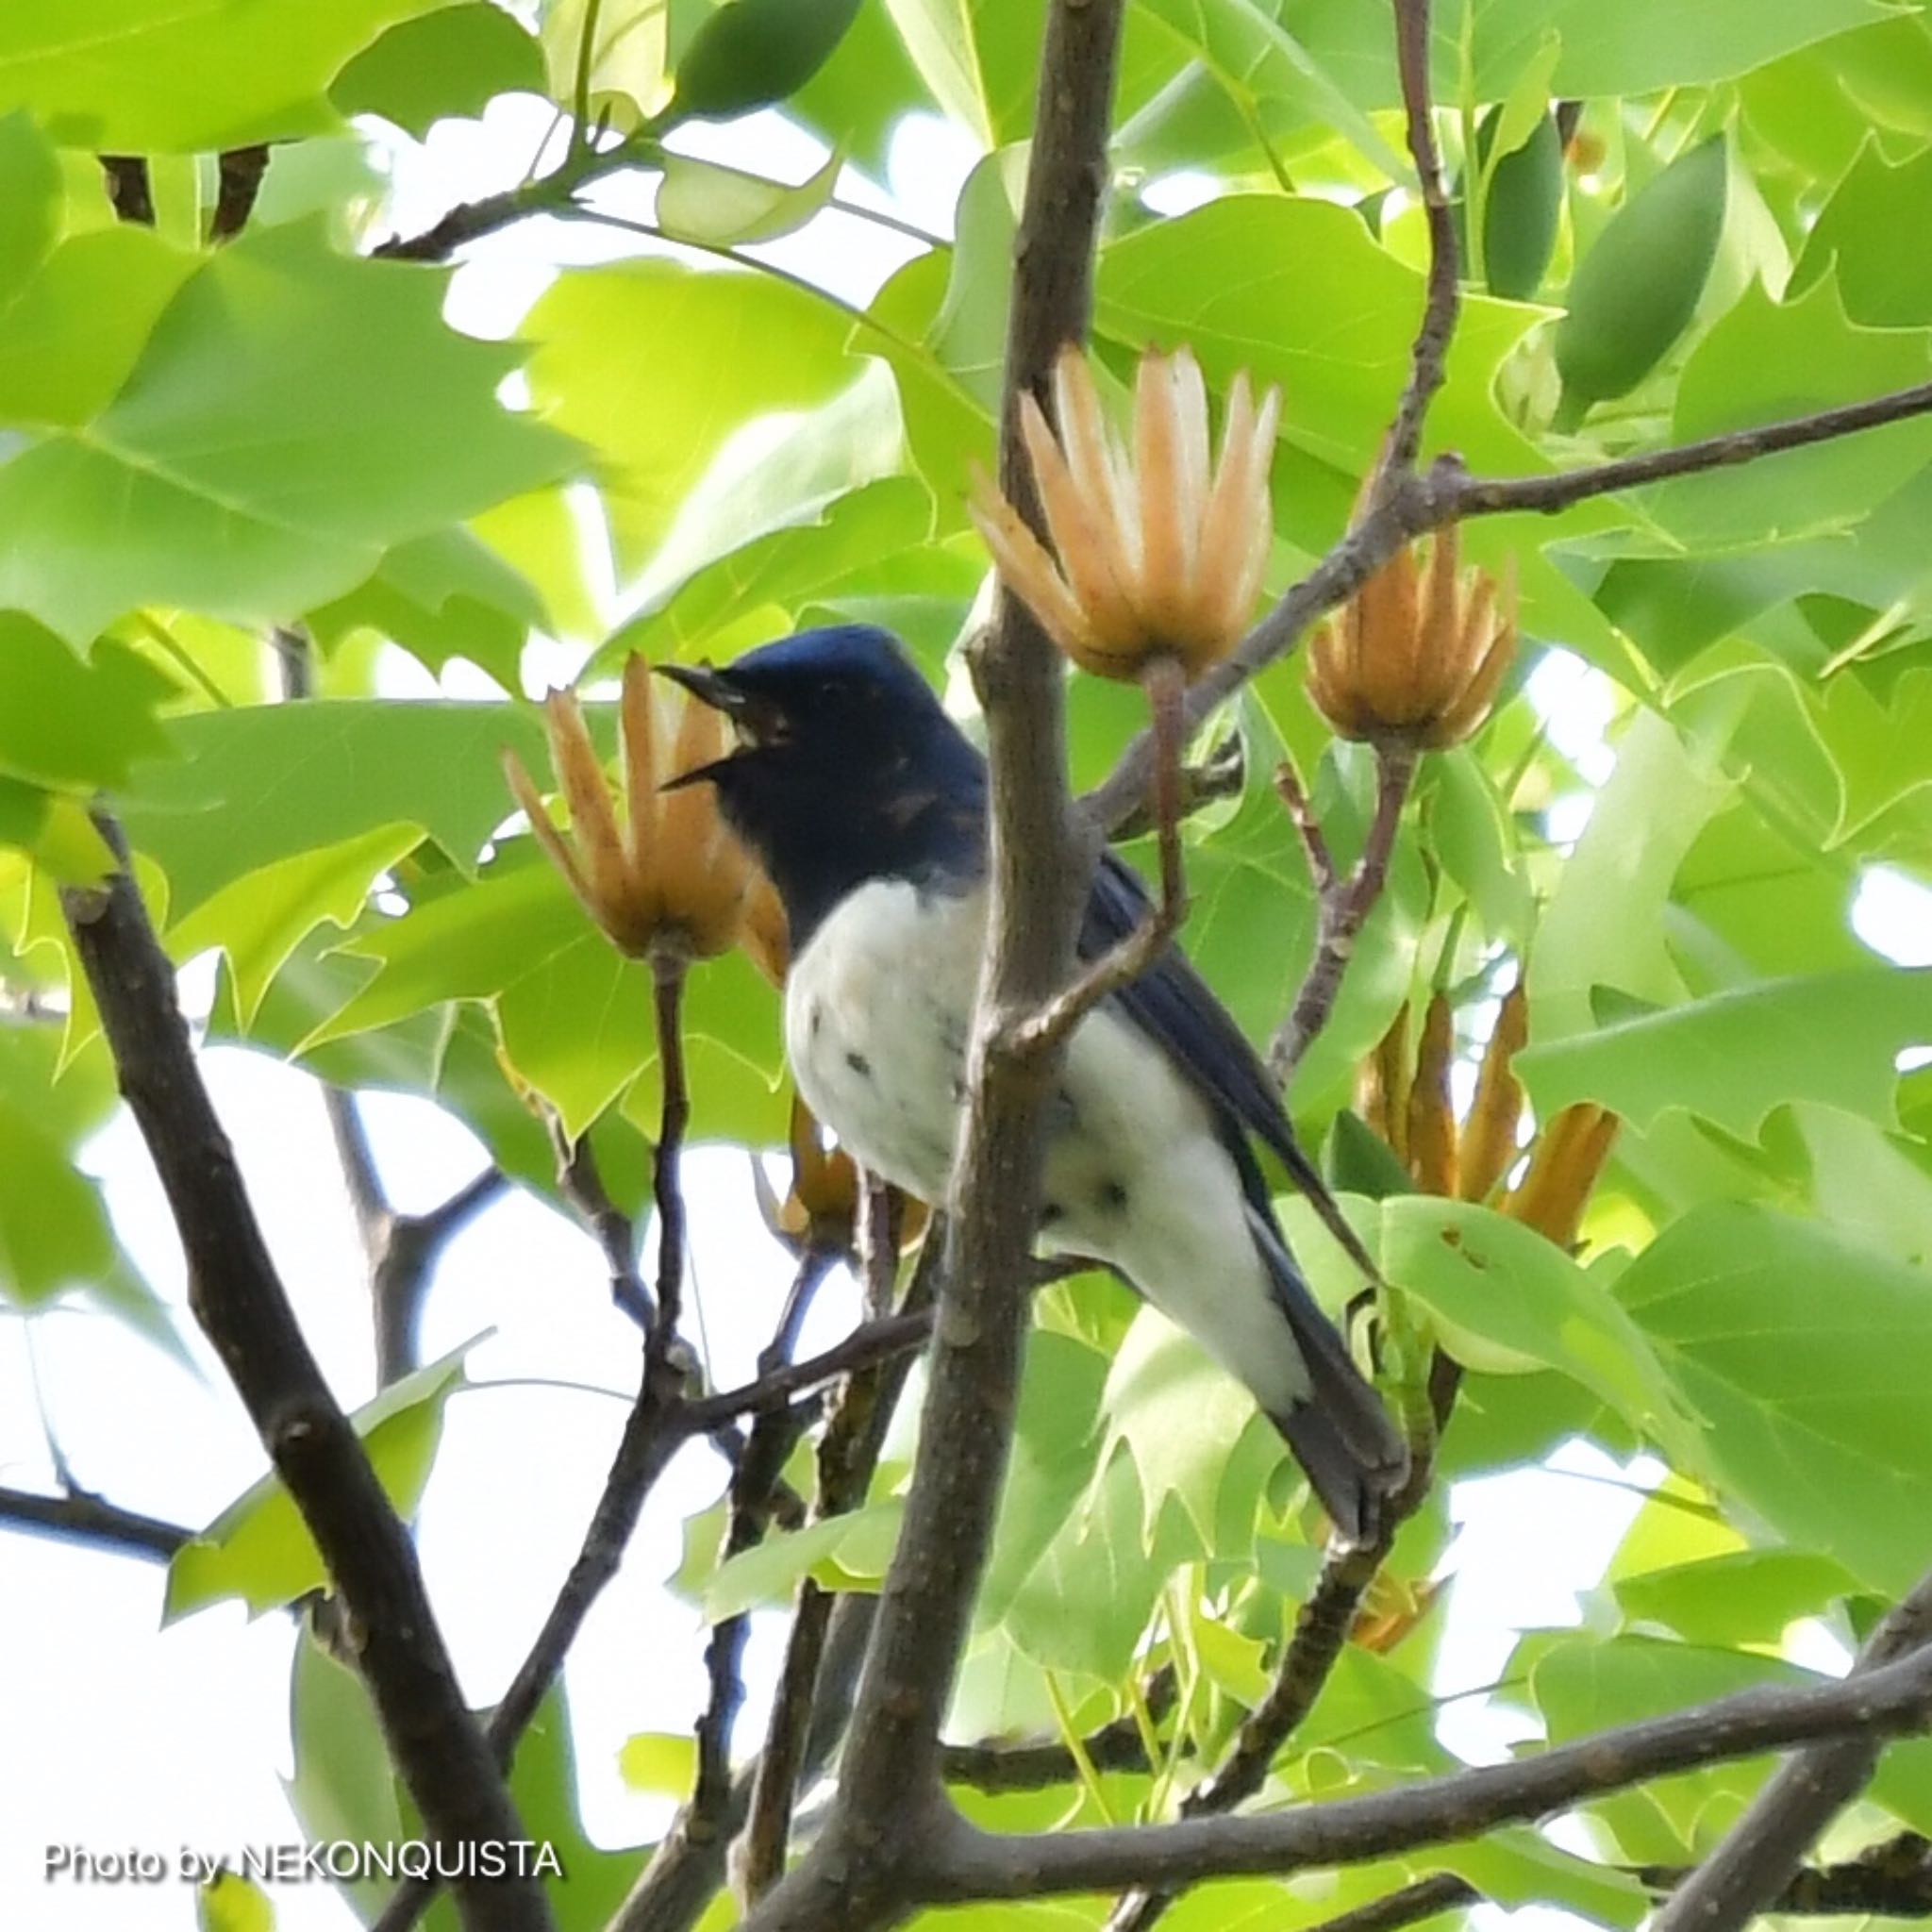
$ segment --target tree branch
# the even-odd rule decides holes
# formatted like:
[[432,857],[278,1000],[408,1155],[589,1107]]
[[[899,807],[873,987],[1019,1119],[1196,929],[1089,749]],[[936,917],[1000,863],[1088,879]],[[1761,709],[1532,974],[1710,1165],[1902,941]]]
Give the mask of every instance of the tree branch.
[[208,241],[216,246],[241,234],[253,211],[271,158],[270,146],[264,142],[225,151],[219,156],[217,202],[209,221]]
[[[778,1687],[755,1779],[742,1851],[741,1880],[746,1902],[754,1903],[778,1882],[785,1870],[792,1812],[808,1758],[813,1716],[821,1707],[819,1689],[824,1658],[836,1611],[837,1597],[808,1577],[799,1587]],[[902,1356],[855,1373],[845,1383],[820,1444],[814,1521],[848,1513],[863,1504],[910,1368],[910,1357]],[[905,1314],[929,1318],[947,1241],[943,1224],[930,1224],[906,1298]],[[869,1253],[870,1272],[881,1278],[888,1270],[883,1229],[874,1224]],[[876,1286],[868,1299],[875,1306],[891,1292]]]
[[[227,1370],[342,1595],[391,1757],[436,1841],[451,1847],[524,1836],[499,1771],[461,1695],[408,1536],[391,1507],[352,1426],[329,1391],[296,1323],[242,1182],[233,1151],[208,1100],[177,1003],[173,974],[127,869],[125,840],[111,819],[98,822],[124,867],[104,889],[66,892],[62,904],[79,960],[99,1009],[121,1086],[159,1174],[187,1257],[192,1308]],[[472,1879],[458,1881],[458,1894],[465,1927],[535,1929],[552,1923],[543,1893],[535,1878]]]
[[[801,1864],[755,1909],[750,1925],[858,1929],[895,1916],[910,1862],[924,1856],[928,1823],[942,1817],[936,1739],[991,1539],[1016,1405],[1031,1246],[1038,1215],[1044,1103],[1055,1070],[1052,1054],[1019,1060],[1005,1045],[1016,1022],[1037,1011],[1064,985],[1073,959],[1077,894],[1089,873],[1067,816],[1061,665],[1050,643],[1010,595],[1002,595],[992,633],[973,665],[987,723],[991,772],[988,938],[965,1111],[952,1176],[948,1251],[922,1433],[929,1452],[918,1458],[897,1550],[882,1594],[841,1786],[824,1833]],[[1042,390],[1058,350],[1086,335],[1123,0],[1056,0],[1049,9],[1007,341],[1000,480],[1005,495],[1039,522],[1017,409],[1022,393]]]
[[1428,408],[1443,383],[1446,356],[1456,329],[1459,307],[1458,251],[1453,214],[1443,182],[1434,130],[1429,77],[1430,0],[1393,0],[1396,50],[1408,148],[1415,164],[1429,238],[1429,257],[1423,318],[1411,352],[1410,372],[1389,434],[1383,460],[1385,474],[1406,475],[1414,469]]
[[[1809,1847],[1832,1818],[1870,1782],[1883,1750],[1879,1741],[1854,1737],[1794,1755],[1775,1774],[1709,1855],[1673,1895],[1655,1920],[1656,1932],[1731,1932],[1763,1908],[1790,1881]],[[1853,1680],[1924,1649],[1932,1640],[1932,1575],[1881,1620],[1853,1666]]]
[[1277,1814],[1206,1818],[1161,1825],[1001,1836],[984,1832],[954,1814],[926,1822],[929,1864],[917,1895],[935,1904],[1141,1887],[1174,1888],[1209,1878],[1286,1874],[1316,1866],[1350,1865],[1480,1835],[1498,1826],[1541,1819],[1570,1806],[1659,1776],[1825,1739],[1909,1734],[1932,1726],[1932,1650],[1923,1650],[1898,1662],[1828,1684],[1757,1690],[1546,1750],[1535,1757],[1463,1772],[1391,1790],[1302,1807]]
[[105,176],[109,201],[118,221],[153,226],[157,219],[146,158],[137,155],[102,155],[97,158]]
[[8,1487],[0,1489],[0,1522],[63,1541],[122,1554],[135,1554],[165,1562],[197,1533],[190,1528],[118,1507],[85,1490],[71,1489],[61,1495],[48,1496]]
[[1362,852],[1353,873],[1340,877],[1309,803],[1291,764],[1283,762],[1274,779],[1307,848],[1318,892],[1318,929],[1315,954],[1291,1010],[1270,1043],[1266,1063],[1284,1089],[1330,1015],[1357,941],[1384,888],[1406,799],[1416,769],[1417,754],[1404,747],[1389,746],[1376,750],[1376,804]]
[[[1932,412],[1932,382],[1800,417],[1785,419],[1638,456],[1532,476],[1495,478],[1472,477],[1454,457],[1441,457],[1422,474],[1393,481],[1385,495],[1257,624],[1234,653],[1189,687],[1184,727],[1191,732],[1241,687],[1292,648],[1311,622],[1347,598],[1407,541],[1454,521],[1483,516],[1524,512],[1554,514],[1582,502],[1828,441]],[[1153,763],[1152,735],[1144,731],[1128,746],[1109,777],[1079,802],[1082,818],[1101,829],[1118,824],[1140,805]]]

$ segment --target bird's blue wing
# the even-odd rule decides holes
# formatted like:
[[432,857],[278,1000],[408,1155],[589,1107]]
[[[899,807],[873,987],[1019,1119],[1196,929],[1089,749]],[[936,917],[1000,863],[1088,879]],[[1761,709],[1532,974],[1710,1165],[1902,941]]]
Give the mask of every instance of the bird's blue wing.
[[[1321,1187],[1291,1129],[1271,1076],[1249,1041],[1177,945],[1170,945],[1153,966],[1116,996],[1120,1006],[1155,1041],[1214,1109],[1219,1124],[1233,1140],[1255,1135],[1279,1158],[1299,1185]],[[1104,852],[1088,900],[1077,943],[1082,960],[1097,959],[1134,930],[1149,911],[1150,899],[1140,876],[1111,850]]]

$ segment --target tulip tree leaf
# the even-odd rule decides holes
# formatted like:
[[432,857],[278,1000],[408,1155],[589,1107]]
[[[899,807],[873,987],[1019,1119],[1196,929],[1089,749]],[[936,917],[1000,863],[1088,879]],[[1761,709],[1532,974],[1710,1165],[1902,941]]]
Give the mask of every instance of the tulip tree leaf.
[[544,769],[543,735],[533,713],[522,707],[371,700],[314,700],[299,706],[241,708],[181,719],[173,730],[181,761],[145,769],[123,812],[133,842],[162,864],[172,887],[171,918],[180,921],[228,884],[268,864],[403,823],[421,827],[459,868],[472,869],[489,834],[514,809],[499,763],[503,748],[513,748],[529,770]]
[[[57,250],[0,331],[0,420],[59,425],[0,469],[0,594],[78,644],[124,611],[150,602],[183,606],[242,623],[271,624],[349,590],[371,575],[385,550],[556,478],[575,463],[574,446],[549,427],[501,408],[493,391],[515,359],[504,347],[458,336],[440,320],[441,279],[410,265],[345,258],[326,247],[316,222],[252,231],[210,258],[178,257],[152,236],[82,235]],[[30,344],[57,339],[63,353],[45,376]]]
[[[346,953],[381,961],[381,970],[305,1041],[304,1051],[400,1020],[449,999],[476,999],[493,1003],[506,1054],[521,1076],[556,1105],[571,1133],[580,1132],[619,1096],[633,1092],[627,1110],[645,1132],[656,1135],[658,1055],[648,970],[620,955],[582,911],[550,866],[516,851],[516,863],[495,868],[477,884],[428,903],[405,918],[360,932],[344,944]],[[776,1002],[741,954],[693,967],[683,1002],[693,1134],[761,1141],[783,1138],[784,1109],[779,1106]]]
[[[163,1616],[169,1623],[228,1597],[240,1597],[253,1613],[288,1602],[326,1581],[325,1566],[294,1503],[278,1476],[270,1472],[238,1498],[208,1527],[180,1548],[170,1561]],[[465,1382],[464,1362],[473,1341],[390,1385],[350,1417],[383,1489],[401,1514],[411,1514],[433,1462],[447,1400]]]
[[532,393],[550,424],[581,439],[597,453],[616,554],[625,572],[635,571],[664,535],[678,507],[730,434],[770,410],[810,408],[848,387],[861,366],[847,351],[849,322],[832,304],[791,285],[759,276],[696,273],[672,262],[654,260],[562,275],[525,319],[523,335],[536,346],[528,370]]
[[1889,1591],[1907,1588],[1932,1544],[1932,1490],[1924,1479],[1932,1459],[1932,1413],[1921,1395],[1932,1370],[1932,1303],[1924,1271],[1855,1245],[1831,1229],[1745,1204],[1709,1203],[1680,1217],[1631,1263],[1617,1285],[1620,1299],[1703,1420],[1703,1452],[1722,1489],[1735,1494],[1798,1548],[1829,1553],[1873,1587]]
[[438,0],[327,0],[327,5],[248,0],[36,0],[0,14],[0,113],[21,105],[32,109],[60,144],[103,151],[139,153],[211,151],[331,131],[341,124],[325,98],[330,80],[349,58],[391,24],[427,10]]
[[1903,1048],[1932,1043],[1932,970],[1872,969],[1761,982],[1666,1009],[1643,1013],[1522,1052],[1514,1062],[1540,1113],[1545,1116],[1574,1102],[1591,1099],[1645,1129],[1669,1108],[1685,1108],[1744,1138],[1755,1137],[1773,1108],[1794,1101],[1815,1101],[1886,1125],[1895,1124],[1896,1062]]
[[486,0],[467,0],[431,11],[410,8],[414,17],[400,19],[338,74],[329,87],[329,100],[341,114],[376,113],[422,139],[438,118],[478,115],[495,94],[512,92],[543,92],[546,79],[541,46],[510,13]]

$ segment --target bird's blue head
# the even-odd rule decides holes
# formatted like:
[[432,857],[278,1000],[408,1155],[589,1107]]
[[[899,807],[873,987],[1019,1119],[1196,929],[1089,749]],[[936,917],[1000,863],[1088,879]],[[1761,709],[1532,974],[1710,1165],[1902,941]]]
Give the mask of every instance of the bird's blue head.
[[943,709],[931,688],[890,633],[865,625],[808,630],[752,651],[724,667],[661,666],[663,673],[728,718],[738,740],[733,753],[676,782],[712,782],[724,818],[760,860],[785,904],[794,949],[802,947],[822,919],[854,888],[875,877],[940,878],[979,869],[984,841],[985,780],[983,760]]

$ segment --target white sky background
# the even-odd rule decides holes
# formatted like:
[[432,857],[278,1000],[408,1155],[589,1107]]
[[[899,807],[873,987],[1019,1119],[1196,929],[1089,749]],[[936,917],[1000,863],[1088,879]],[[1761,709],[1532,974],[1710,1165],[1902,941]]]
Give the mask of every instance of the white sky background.
[[[43,1883],[45,1846],[159,1853],[293,1842],[301,1837],[277,1781],[291,1766],[286,1699],[293,1624],[226,1603],[160,1631],[161,1566],[0,1529],[0,1924],[53,1932],[177,1932],[195,1924],[192,1887]],[[430,1587],[472,1704],[500,1697],[575,1554],[631,1395],[637,1334],[612,1308],[594,1245],[541,1205],[514,1193],[479,1217],[446,1251],[425,1313],[425,1359],[493,1328],[467,1363],[477,1382],[552,1378],[612,1391],[488,1387],[456,1396],[422,1512],[420,1544]],[[124,1115],[89,1150],[128,1248],[174,1306],[204,1372],[199,1381],[107,1320],[58,1310],[33,1324],[0,1320],[0,1482],[51,1488],[40,1397],[78,1482],[124,1507],[200,1526],[258,1475],[265,1460],[241,1406],[186,1313],[179,1250],[139,1137]],[[659,1829],[669,1807],[627,1790],[615,1769],[619,1745],[640,1730],[689,1731],[704,1697],[699,1620],[661,1587],[678,1561],[681,1519],[720,1492],[723,1464],[704,1446],[688,1449],[656,1490],[621,1574],[593,1611],[568,1664],[585,1823],[599,1843],[632,1844]],[[224,1048],[203,1062],[297,1313],[341,1400],[353,1407],[375,1390],[362,1258],[316,1086],[264,1057]],[[1454,1692],[1493,1680],[1522,1629],[1570,1623],[1638,1504],[1634,1495],[1551,1470],[1460,1485],[1438,1690]],[[744,1378],[769,1332],[791,1264],[758,1224],[742,1154],[702,1148],[687,1157],[694,1287],[718,1383]],[[476,124],[442,124],[425,147],[397,140],[391,227],[414,232],[451,205],[521,179],[550,109],[518,99]],[[490,240],[455,278],[448,312],[475,333],[508,334],[558,264],[640,252],[636,237],[544,220]],[[426,1102],[377,1095],[365,1102],[376,1158],[397,1208],[424,1211],[470,1180],[485,1158],[473,1136]],[[833,213],[759,253],[859,303],[914,249],[905,238],[851,216]],[[891,208],[941,235],[974,152],[963,136],[929,119],[906,125],[892,148]],[[825,151],[774,115],[725,131],[691,128],[690,147],[788,179],[802,179]],[[1582,666],[1558,660],[1534,688],[1562,746],[1601,777],[1603,701]],[[1444,1740],[1470,1758],[1499,1758],[1516,1729],[1474,1698],[1445,1708]],[[341,1932],[357,1922],[326,1885],[274,1889],[283,1932]],[[1874,939],[1932,932],[1924,892],[1889,876],[1868,893]],[[772,1630],[755,1649],[741,1742],[760,1734],[774,1656]],[[852,1296],[836,1283],[822,1294],[805,1347],[828,1344],[853,1319]],[[582,654],[539,645],[525,660],[532,693],[574,673]],[[393,653],[385,687],[406,695],[437,689],[414,663]],[[1596,1451],[1574,1449],[1557,1461],[1588,1476],[1622,1474]],[[495,695],[493,686],[456,666],[441,688],[448,695]],[[841,195],[878,206],[878,191],[848,171]],[[649,206],[634,185],[602,192],[636,214]],[[1159,205],[1186,206],[1193,184],[1176,179]]]

